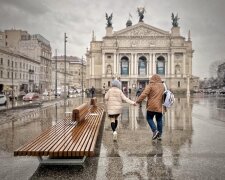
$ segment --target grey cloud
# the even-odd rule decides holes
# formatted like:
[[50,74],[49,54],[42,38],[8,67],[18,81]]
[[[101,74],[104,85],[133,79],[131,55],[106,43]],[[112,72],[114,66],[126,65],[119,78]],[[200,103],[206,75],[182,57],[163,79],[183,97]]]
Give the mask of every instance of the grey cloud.
[[193,58],[193,74],[199,76],[208,76],[209,68],[210,64],[215,60],[225,57],[225,35],[224,31],[225,27],[225,20],[224,22],[225,13],[224,9],[225,5],[225,0],[208,1],[202,0],[172,0],[168,1],[164,0],[151,1],[147,0],[129,0],[129,2],[124,0],[116,0],[112,1],[98,0],[92,2],[89,0],[67,0],[63,1],[51,0],[42,0],[38,1],[30,0],[1,0],[0,13],[0,20],[1,24],[0,29],[8,29],[14,26],[17,28],[27,30],[31,33],[39,33],[45,36],[51,43],[53,49],[58,49],[59,54],[63,54],[63,36],[66,31],[68,35],[68,49],[67,53],[70,55],[83,56],[90,42],[92,29],[94,30],[98,41],[101,40],[105,33],[106,20],[105,19],[105,13],[113,13],[113,27],[115,32],[124,28],[130,12],[132,15],[133,24],[138,23],[137,6],[145,6],[146,10],[144,21],[148,24],[167,31],[171,31],[171,12],[178,13],[180,18],[179,24],[181,28],[182,36],[187,38],[188,30],[191,30],[193,45],[195,52]]
[[46,7],[43,3],[43,1],[27,0],[1,0],[1,8],[3,10],[2,8],[9,9],[15,9],[22,12],[26,12],[25,13],[33,16],[38,15],[42,15],[42,14],[47,12],[48,11],[48,7]]

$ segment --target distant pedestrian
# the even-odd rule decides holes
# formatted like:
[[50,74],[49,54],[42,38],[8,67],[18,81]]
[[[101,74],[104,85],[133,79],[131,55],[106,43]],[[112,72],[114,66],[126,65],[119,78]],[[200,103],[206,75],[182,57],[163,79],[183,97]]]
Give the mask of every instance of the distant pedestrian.
[[[145,88],[143,92],[141,94],[136,101],[136,103],[140,103],[141,102],[147,97],[147,115],[146,117],[149,125],[153,133],[152,139],[154,140],[155,139],[161,140],[162,130],[163,130],[162,117],[163,108],[162,105],[163,100],[164,86],[161,79],[159,75],[156,74],[151,77],[150,82]],[[155,124],[153,120],[154,116],[156,116],[157,127]]]
[[112,81],[112,86],[107,92],[105,96],[105,100],[107,101],[107,110],[108,116],[111,121],[111,127],[113,131],[113,140],[117,140],[117,134],[116,130],[118,123],[118,118],[119,116],[122,112],[122,106],[123,108],[122,102],[123,100],[130,104],[135,105],[136,105],[136,103],[125,96],[121,89],[121,84],[119,80],[116,79]]
[[102,89],[102,93],[103,99],[104,99],[106,91],[105,86],[104,85]]
[[95,93],[95,89],[92,85],[91,91],[90,89],[91,93],[92,98],[93,98]]

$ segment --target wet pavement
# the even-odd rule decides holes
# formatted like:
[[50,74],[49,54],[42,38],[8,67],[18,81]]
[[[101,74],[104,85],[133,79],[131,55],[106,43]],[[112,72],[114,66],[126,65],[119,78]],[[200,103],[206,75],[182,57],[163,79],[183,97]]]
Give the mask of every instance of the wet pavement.
[[[0,180],[29,179],[107,179],[194,179],[225,179],[225,97],[207,96],[198,96],[189,98],[177,97],[174,105],[166,114],[164,118],[164,125],[162,141],[151,141],[152,134],[148,125],[145,119],[146,115],[145,106],[143,102],[142,108],[131,106],[124,104],[123,113],[119,118],[118,131],[118,142],[112,142],[112,132],[110,127],[110,123],[107,117],[103,120],[96,147],[96,157],[88,158],[83,166],[39,166],[38,158],[32,157],[13,157],[13,151],[62,119],[65,111],[70,111],[79,104],[81,104],[81,98],[70,99],[65,107],[63,101],[55,102],[48,106],[23,111],[21,110],[10,111],[12,115],[0,113]],[[98,97],[98,101],[103,100]]]

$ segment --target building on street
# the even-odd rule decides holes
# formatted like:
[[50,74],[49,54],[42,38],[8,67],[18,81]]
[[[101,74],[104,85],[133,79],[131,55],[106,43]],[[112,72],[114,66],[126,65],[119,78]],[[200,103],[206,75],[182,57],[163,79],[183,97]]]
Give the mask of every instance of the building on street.
[[28,56],[14,49],[2,47],[0,47],[0,92],[4,92],[4,90],[7,90],[11,92],[12,88],[13,87],[15,95],[19,93],[19,91],[25,91],[23,92],[33,91],[38,87],[39,83],[39,79],[40,63],[36,61]]
[[[67,89],[70,88],[81,88],[82,86],[82,77],[83,79],[83,84],[85,88],[86,70],[86,62],[87,61],[83,60],[83,66],[82,63],[82,59],[75,56],[66,56],[66,79]],[[56,56],[52,57],[52,70],[53,68],[52,75],[52,89],[55,89],[55,63],[57,60],[57,87],[62,89],[63,91],[64,87],[64,83],[65,69],[65,63],[64,56],[59,56],[55,57]],[[83,72],[83,77],[82,74],[82,70]]]
[[174,92],[185,93],[190,93],[191,90],[197,89],[198,85],[198,77],[193,76],[192,72],[193,56],[194,51],[192,47],[192,43],[190,31],[189,31],[187,40],[180,32],[180,27],[176,24],[172,26],[171,31],[166,31],[147,24],[142,19],[136,24],[132,25],[131,19],[125,23],[125,28],[114,32],[112,24],[108,24],[106,28],[106,33],[101,41],[97,41],[94,34],[94,32],[90,44],[90,48],[86,51],[87,65],[87,73],[86,80],[89,87],[93,86],[100,90],[104,86],[111,86],[111,82],[113,78],[117,78],[121,80],[122,84],[122,87],[131,88],[135,89],[140,86],[145,86],[149,82],[149,78],[154,74],[158,73],[161,77]]
[[[51,69],[52,65],[51,64],[51,58],[52,56],[50,42],[41,35],[39,34],[30,35],[27,31],[12,29],[11,30],[7,30],[3,31],[0,32],[0,46],[7,48],[11,48],[12,51],[17,51],[22,53],[26,55],[35,61],[39,64],[39,75],[38,73],[39,79],[38,77],[39,81],[36,85],[35,83],[35,88],[40,92],[44,92],[45,90],[49,90],[51,87],[51,81],[52,79],[51,74],[52,76]],[[29,85],[30,87],[34,86],[34,81],[30,80]],[[30,70],[30,74],[34,73]],[[30,92],[33,89],[29,89]]]

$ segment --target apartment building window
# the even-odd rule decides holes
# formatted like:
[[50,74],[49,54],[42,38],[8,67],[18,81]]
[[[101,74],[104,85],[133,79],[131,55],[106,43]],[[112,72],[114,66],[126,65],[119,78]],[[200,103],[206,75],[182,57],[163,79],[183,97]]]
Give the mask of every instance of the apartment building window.
[[22,62],[20,62],[20,68],[22,68]]
[[21,77],[21,72],[20,75],[20,80],[22,76]]
[[7,44],[9,43],[5,42],[5,46],[9,45]]
[[10,66],[10,60],[8,60],[8,66]]
[[15,79],[17,79],[17,73],[15,73]]
[[7,35],[5,35],[6,40],[7,39]]
[[3,65],[3,58],[1,58],[1,65]]
[[11,65],[12,68],[14,63],[14,62],[12,60]]
[[10,74],[11,73],[7,72],[7,77],[10,78]]
[[1,71],[1,78],[3,78],[3,71]]
[[17,68],[17,62],[15,62],[15,68]]

